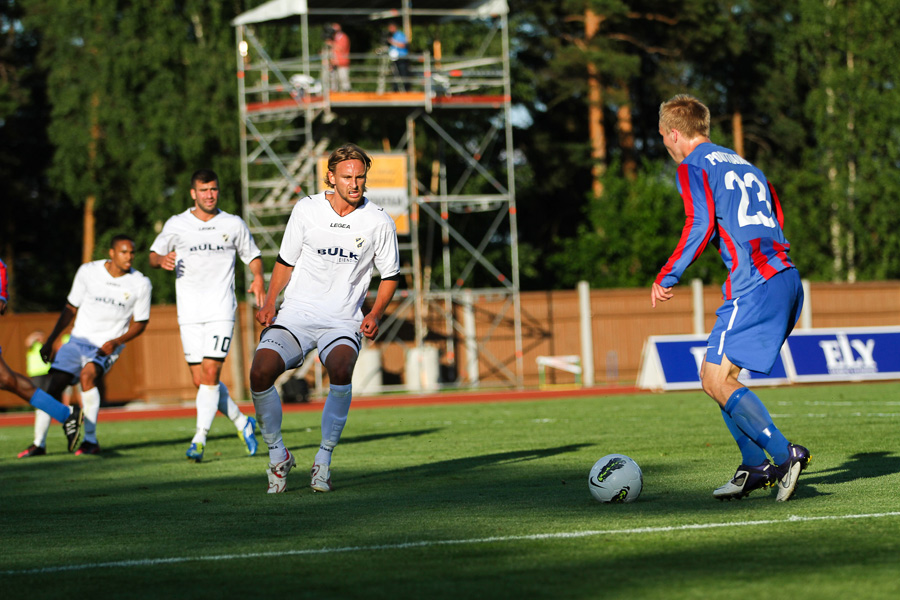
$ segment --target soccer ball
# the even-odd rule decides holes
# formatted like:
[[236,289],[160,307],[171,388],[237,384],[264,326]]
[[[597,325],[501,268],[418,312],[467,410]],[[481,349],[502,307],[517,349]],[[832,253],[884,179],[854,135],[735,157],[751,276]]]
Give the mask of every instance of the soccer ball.
[[589,476],[589,489],[592,495],[597,501],[605,503],[623,503],[636,501],[642,491],[643,479],[642,471],[636,462],[629,457],[621,454],[610,454],[598,460],[591,469]]

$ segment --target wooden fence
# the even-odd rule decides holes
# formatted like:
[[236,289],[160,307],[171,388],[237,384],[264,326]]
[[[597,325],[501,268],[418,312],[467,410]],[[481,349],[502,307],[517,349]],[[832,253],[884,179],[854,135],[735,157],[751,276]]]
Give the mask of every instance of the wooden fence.
[[[693,300],[690,286],[680,286],[673,300],[651,309],[649,288],[592,290],[590,295],[595,381],[598,386],[631,384],[637,379],[643,342],[650,335],[693,333]],[[161,305],[152,307],[150,324],[144,334],[129,344],[107,378],[107,401],[117,403],[135,400],[158,402],[182,402],[195,397],[190,374],[184,361],[174,305]],[[573,291],[523,292],[522,297],[524,387],[536,387],[539,383],[537,357],[581,354],[578,294]],[[813,328],[899,325],[900,321],[900,282],[843,284],[815,283],[810,285],[811,323]],[[509,384],[509,375],[515,372],[516,353],[512,314],[506,297],[482,296],[475,301],[476,338],[486,340],[478,355],[478,378],[480,387],[501,387]],[[36,329],[50,332],[57,318],[56,313],[8,314],[0,319],[0,343],[5,361],[15,370],[25,372],[25,338]],[[248,371],[258,333],[243,305],[238,313],[240,330],[223,371],[223,380],[237,397],[248,398]],[[438,347],[442,377],[453,380],[459,372],[464,386],[468,379],[466,345],[455,331],[450,334],[454,352],[450,356],[442,309],[436,307],[426,315],[427,343]],[[403,384],[406,351],[411,347],[412,315],[400,326],[399,341],[381,346],[385,385]],[[702,288],[705,331],[710,331],[722,299],[719,286]],[[549,369],[546,381],[551,384],[574,384],[573,374]],[[23,405],[8,392],[0,392],[0,407]],[[403,300],[398,299],[389,310],[396,310]]]

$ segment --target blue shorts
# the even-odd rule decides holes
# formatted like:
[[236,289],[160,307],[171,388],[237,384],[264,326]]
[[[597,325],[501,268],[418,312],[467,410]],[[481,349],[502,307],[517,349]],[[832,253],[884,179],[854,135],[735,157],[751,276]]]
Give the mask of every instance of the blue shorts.
[[735,365],[752,371],[767,374],[771,371],[783,344],[793,329],[800,315],[804,297],[801,280],[797,269],[790,268],[779,273],[747,294],[727,301],[716,311],[717,320],[709,336],[706,357],[708,363],[721,364],[723,354]]

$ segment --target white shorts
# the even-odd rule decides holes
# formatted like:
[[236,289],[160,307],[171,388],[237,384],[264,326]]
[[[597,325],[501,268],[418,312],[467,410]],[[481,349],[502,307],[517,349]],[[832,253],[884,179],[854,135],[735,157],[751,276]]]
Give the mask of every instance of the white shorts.
[[120,343],[111,354],[106,356],[98,356],[98,347],[82,338],[71,337],[57,352],[50,368],[73,375],[70,385],[74,385],[79,381],[81,370],[89,363],[94,362],[98,367],[102,375],[106,374],[118,359],[125,345]]
[[276,323],[262,332],[257,350],[264,349],[270,349],[275,351],[280,355],[284,362],[286,370],[293,369],[302,365],[305,355],[314,348],[318,348],[318,354],[320,361],[324,363],[330,351],[340,345],[349,346],[359,353],[363,336],[356,325],[345,324],[333,325],[328,327],[316,326],[307,326],[301,327],[280,323]]
[[188,364],[200,364],[204,358],[223,360],[228,354],[232,340],[234,328],[234,320],[191,324],[180,325],[180,331],[185,358]]

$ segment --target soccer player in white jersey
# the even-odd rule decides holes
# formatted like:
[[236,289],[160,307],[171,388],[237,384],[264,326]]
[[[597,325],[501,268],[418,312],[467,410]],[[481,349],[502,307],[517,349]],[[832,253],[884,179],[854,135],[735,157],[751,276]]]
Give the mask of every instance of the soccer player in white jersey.
[[[399,257],[396,229],[391,217],[364,196],[367,173],[371,164],[371,158],[358,146],[346,143],[330,155],[325,183],[331,190],[301,199],[295,206],[288,221],[264,305],[257,313],[257,320],[265,327],[252,364],[250,376],[252,395],[262,435],[269,448],[268,493],[285,492],[287,475],[296,462],[294,456],[285,446],[281,433],[282,413],[281,399],[273,384],[279,375],[302,364],[306,353],[315,348],[328,373],[330,388],[323,410],[321,443],[313,462],[310,487],[315,491],[331,492],[331,457],[347,420],[352,396],[351,380],[363,336],[373,340],[378,332],[379,322],[398,285]],[[381,278],[372,308],[365,316],[361,310],[370,285],[374,266],[378,268]],[[276,313],[276,301],[284,289],[284,303]]]
[[235,292],[235,268],[237,255],[248,266],[253,276],[253,281],[248,291],[254,295],[257,306],[261,306],[265,291],[261,254],[246,224],[239,216],[226,213],[218,208],[218,178],[214,171],[202,168],[192,175],[190,192],[195,206],[169,218],[151,246],[149,259],[151,267],[174,271],[176,278],[176,304],[184,354],[197,389],[196,402],[197,413],[196,432],[186,453],[187,459],[202,462],[208,434],[218,409],[232,421],[250,456],[256,454],[255,419],[243,414],[220,379],[222,367],[232,341],[237,303]]
[[[128,235],[116,235],[111,241],[108,258],[82,264],[77,271],[65,304],[52,331],[40,350],[41,357],[51,364],[47,393],[59,400],[68,386],[80,383],[82,390],[81,396],[84,415],[84,439],[76,452],[77,455],[100,454],[100,448],[96,433],[97,422],[106,375],[118,359],[126,343],[143,333],[149,323],[152,285],[148,278],[132,268],[135,251],[134,241]],[[50,424],[50,415],[40,410],[36,412],[35,437],[34,444],[18,455],[21,458],[45,454],[46,435]],[[74,320],[69,341],[54,352],[54,342]]]

